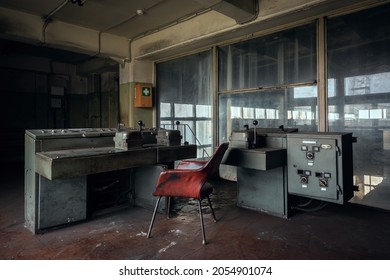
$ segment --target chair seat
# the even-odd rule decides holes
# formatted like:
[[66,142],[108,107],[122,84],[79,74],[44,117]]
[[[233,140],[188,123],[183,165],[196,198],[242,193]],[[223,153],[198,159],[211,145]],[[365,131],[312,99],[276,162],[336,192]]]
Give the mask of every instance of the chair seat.
[[203,221],[202,207],[201,203],[202,199],[207,198],[214,220],[217,221],[209,196],[213,191],[213,186],[207,181],[215,175],[222,160],[224,154],[228,147],[228,143],[222,143],[216,150],[213,155],[208,161],[196,160],[187,160],[183,161],[173,170],[167,170],[160,173],[153,195],[158,197],[149,228],[147,236],[149,239],[151,233],[155,218],[159,203],[162,197],[168,197],[167,216],[169,217],[169,202],[171,197],[180,197],[197,199],[203,240],[203,244],[206,244],[206,240]]
[[202,171],[180,170],[166,170],[161,173],[159,178],[155,189],[153,193],[154,196],[186,197],[191,198],[195,198],[199,199],[202,198],[201,190],[207,180],[207,173]]

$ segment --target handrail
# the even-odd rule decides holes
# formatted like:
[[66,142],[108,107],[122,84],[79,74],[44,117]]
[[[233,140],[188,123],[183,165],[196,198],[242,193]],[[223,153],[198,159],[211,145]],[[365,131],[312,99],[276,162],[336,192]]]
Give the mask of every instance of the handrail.
[[174,129],[174,127],[176,124],[177,128],[177,130],[181,130],[179,128],[179,126],[183,126],[183,139],[185,142],[187,138],[186,135],[186,131],[185,127],[187,127],[190,131],[194,137],[197,144],[199,144],[200,147],[202,147],[203,155],[202,155],[204,159],[205,156],[210,157],[205,148],[204,145],[202,145],[194,132],[191,127],[187,124],[180,124],[180,122],[176,120],[175,124],[161,124],[159,125],[163,128],[170,127]]

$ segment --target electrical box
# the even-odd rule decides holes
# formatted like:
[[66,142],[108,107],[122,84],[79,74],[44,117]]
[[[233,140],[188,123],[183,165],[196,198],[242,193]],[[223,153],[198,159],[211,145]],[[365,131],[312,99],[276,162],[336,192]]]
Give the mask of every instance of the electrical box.
[[135,99],[134,106],[136,107],[140,107],[149,108],[153,106],[152,87],[152,85],[150,84],[136,83],[135,86]]
[[343,204],[353,197],[353,171],[352,144],[355,140],[351,133],[295,133],[287,135],[287,158],[288,180],[288,194],[301,196],[334,203]]

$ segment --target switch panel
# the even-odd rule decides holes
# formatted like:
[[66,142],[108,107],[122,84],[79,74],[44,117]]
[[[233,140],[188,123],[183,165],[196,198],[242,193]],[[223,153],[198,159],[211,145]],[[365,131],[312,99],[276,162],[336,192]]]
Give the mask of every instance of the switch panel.
[[353,172],[352,149],[353,138],[351,133],[296,133],[287,135],[287,158],[288,180],[288,193],[291,194],[341,204],[343,204],[353,197]]

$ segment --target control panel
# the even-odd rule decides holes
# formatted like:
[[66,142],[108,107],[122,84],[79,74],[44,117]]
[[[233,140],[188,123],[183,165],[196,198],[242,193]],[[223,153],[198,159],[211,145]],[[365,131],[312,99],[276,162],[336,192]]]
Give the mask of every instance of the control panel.
[[352,144],[354,140],[351,133],[294,133],[287,135],[287,158],[288,180],[288,193],[320,200],[342,204],[348,201],[353,195],[353,172],[352,149]]

